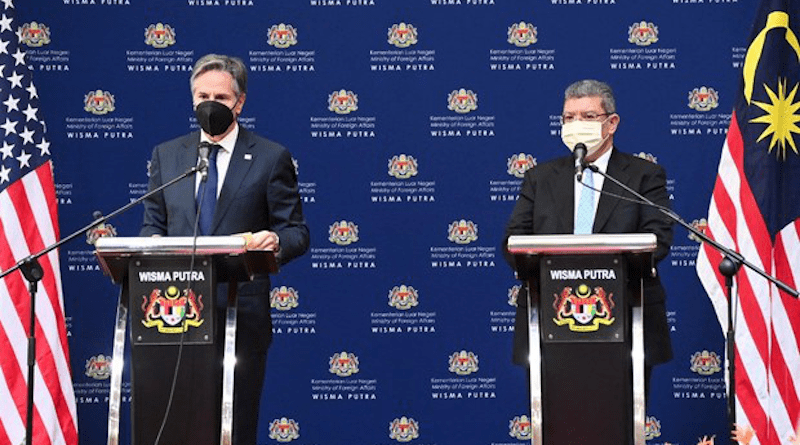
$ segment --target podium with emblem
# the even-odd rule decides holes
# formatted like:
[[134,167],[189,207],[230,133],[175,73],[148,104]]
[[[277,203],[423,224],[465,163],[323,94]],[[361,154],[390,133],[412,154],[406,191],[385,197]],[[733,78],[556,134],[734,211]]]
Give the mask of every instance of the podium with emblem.
[[529,297],[528,318],[532,444],[547,444],[644,445],[645,411],[642,277],[655,272],[652,254],[656,248],[656,237],[652,234],[595,234],[591,235],[536,235],[510,236],[507,250],[514,256],[518,277],[526,283]]
[[[273,273],[278,270],[273,251],[246,251],[244,238],[235,236],[204,236],[200,237],[118,237],[97,239],[95,252],[104,273],[121,286],[114,333],[112,365],[123,363],[128,320],[130,316],[131,368],[131,429],[133,445],[158,443],[169,444],[230,444],[232,440],[233,397],[236,326],[236,290],[238,282],[250,280],[257,274]],[[119,439],[120,403],[122,396],[122,366],[112,366],[109,398],[108,445],[116,445]],[[217,296],[218,283],[227,283],[227,296]]]

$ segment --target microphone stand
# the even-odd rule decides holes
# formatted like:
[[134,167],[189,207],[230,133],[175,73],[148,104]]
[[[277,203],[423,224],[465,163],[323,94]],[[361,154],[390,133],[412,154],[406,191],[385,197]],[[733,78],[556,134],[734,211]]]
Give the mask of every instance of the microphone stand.
[[189,176],[207,169],[208,165],[202,162],[191,168],[179,176],[153,190],[148,192],[137,199],[105,216],[101,215],[91,223],[38,252],[21,260],[8,270],[0,272],[0,279],[19,269],[29,284],[30,308],[27,360],[28,373],[27,392],[26,436],[25,445],[32,445],[33,423],[33,407],[34,379],[36,360],[35,323],[35,297],[39,282],[44,276],[43,270],[37,259],[99,225],[103,224],[109,219],[123,213],[153,195]]
[[[739,253],[722,245],[691,225],[687,223],[677,214],[670,209],[656,204],[610,175],[600,170],[593,164],[583,162],[584,166],[608,179],[637,198],[643,203],[657,209],[674,221],[684,227],[704,242],[710,245],[724,256],[718,267],[719,272],[725,277],[726,294],[728,299],[727,312],[726,353],[728,388],[727,412],[729,423],[729,431],[734,431],[736,418],[735,409],[735,359],[734,352],[735,328],[732,320],[733,284],[733,278],[741,267],[743,265],[769,281],[794,298],[798,298],[800,293],[783,282],[750,262]],[[618,197],[622,199],[628,198]]]

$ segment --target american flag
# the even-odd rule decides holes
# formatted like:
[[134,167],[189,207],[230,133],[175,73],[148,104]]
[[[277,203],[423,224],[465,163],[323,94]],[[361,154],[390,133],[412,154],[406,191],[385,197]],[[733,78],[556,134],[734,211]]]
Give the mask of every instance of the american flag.
[[[14,19],[15,10],[13,0],[0,0],[0,100],[0,133],[2,140],[0,151],[0,270],[6,271],[23,259],[42,250],[59,239],[56,201],[50,145],[45,136],[45,126],[38,113],[38,95],[29,69],[26,65],[24,48],[21,43],[23,32]],[[57,444],[77,444],[77,416],[70,371],[58,253],[53,251],[39,258],[44,274],[36,296],[36,361],[34,387],[33,443],[38,445]],[[13,272],[0,281],[0,444],[23,444],[26,436],[27,396],[27,343],[30,301],[27,283],[20,272]]]
[[[722,153],[708,216],[708,235],[723,244],[740,252],[747,260],[796,289],[800,279],[800,158],[798,154],[800,108],[800,0],[763,0],[758,7],[743,66],[742,79]],[[736,275],[734,295],[739,295],[734,305],[736,417],[737,424],[751,426],[757,433],[751,444],[786,444],[796,428],[800,411],[800,303],[744,266]],[[722,257],[708,245],[704,245],[698,257],[697,272],[712,302],[723,330],[727,329],[727,301],[723,278],[716,269]]]

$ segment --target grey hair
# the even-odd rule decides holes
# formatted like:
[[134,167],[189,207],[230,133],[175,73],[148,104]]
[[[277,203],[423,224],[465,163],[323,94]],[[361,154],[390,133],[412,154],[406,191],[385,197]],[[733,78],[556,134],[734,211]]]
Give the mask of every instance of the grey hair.
[[588,97],[600,97],[603,108],[605,112],[610,114],[616,112],[615,99],[611,87],[607,84],[600,81],[589,79],[585,79],[573,83],[566,88],[565,93],[565,101],[569,99]]
[[196,78],[203,73],[210,71],[221,71],[229,73],[232,77],[234,81],[232,87],[238,97],[247,91],[247,70],[242,60],[236,57],[214,54],[208,54],[198,59],[195,64],[190,79],[190,88],[194,94],[194,83]]

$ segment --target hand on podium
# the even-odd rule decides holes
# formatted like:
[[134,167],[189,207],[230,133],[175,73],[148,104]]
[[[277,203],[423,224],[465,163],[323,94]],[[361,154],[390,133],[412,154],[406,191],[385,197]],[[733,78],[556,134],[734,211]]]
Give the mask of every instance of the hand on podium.
[[249,232],[234,234],[234,236],[243,236],[247,244],[245,246],[247,250],[270,250],[276,253],[280,250],[279,238],[277,233],[266,230],[264,230],[254,233]]

